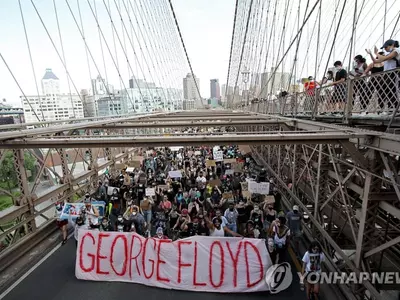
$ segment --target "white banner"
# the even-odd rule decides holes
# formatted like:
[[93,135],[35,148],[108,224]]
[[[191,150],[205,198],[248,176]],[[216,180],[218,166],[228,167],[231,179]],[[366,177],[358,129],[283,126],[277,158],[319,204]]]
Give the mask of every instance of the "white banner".
[[270,194],[269,193],[270,183],[268,182],[262,182],[258,183],[254,181],[248,181],[248,191],[252,193],[266,195]]
[[193,291],[231,293],[269,291],[268,287],[264,279],[266,271],[272,264],[264,241],[260,239],[218,238],[198,236],[175,241],[150,238],[147,239],[134,233],[104,232],[79,229],[76,263],[76,277],[83,280],[104,281],[113,281],[138,283],[161,288]]

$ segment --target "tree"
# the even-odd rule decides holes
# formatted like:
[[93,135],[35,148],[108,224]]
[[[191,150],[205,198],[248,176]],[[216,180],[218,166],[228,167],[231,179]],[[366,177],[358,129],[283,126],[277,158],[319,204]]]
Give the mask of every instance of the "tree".
[[[0,166],[0,182],[1,188],[10,190],[17,187],[18,183],[17,174],[15,168],[13,153],[12,151],[7,151],[3,160]],[[24,165],[25,169],[31,171],[32,177],[36,173],[35,170],[36,160],[34,156],[27,151],[24,154]]]

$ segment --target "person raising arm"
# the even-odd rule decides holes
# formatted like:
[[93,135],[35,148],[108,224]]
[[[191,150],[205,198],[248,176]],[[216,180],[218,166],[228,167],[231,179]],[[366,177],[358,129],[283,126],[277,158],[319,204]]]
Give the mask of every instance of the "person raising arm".
[[204,212],[204,218],[210,231],[210,236],[220,237],[224,237],[225,233],[235,237],[242,237],[241,235],[231,230],[226,226],[222,226],[222,221],[220,217],[218,217],[214,218],[211,222],[207,215],[207,212]]

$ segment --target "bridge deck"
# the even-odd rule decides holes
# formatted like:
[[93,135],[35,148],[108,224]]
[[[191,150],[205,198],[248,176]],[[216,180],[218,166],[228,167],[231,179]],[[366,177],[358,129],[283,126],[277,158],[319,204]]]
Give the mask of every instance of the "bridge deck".
[[[260,299],[278,300],[297,299],[302,300],[306,298],[305,293],[301,293],[298,281],[293,282],[290,288],[275,295],[271,295],[267,292],[263,293],[241,294],[225,294],[192,292],[169,290],[150,287],[144,285],[129,283],[107,282],[95,282],[78,280],[75,276],[75,262],[76,248],[74,239],[70,239],[66,245],[60,247],[45,260],[31,269],[33,271],[25,278],[20,278],[20,283],[16,285],[18,282],[9,288],[9,293],[0,295],[0,299],[5,300],[35,299],[46,300],[82,300],[95,299],[99,300],[122,299],[129,297],[142,296],[149,300],[153,299],[176,300],[200,300],[206,298],[212,300],[226,300],[234,298],[238,300]],[[296,269],[292,263],[293,278],[297,278]]]

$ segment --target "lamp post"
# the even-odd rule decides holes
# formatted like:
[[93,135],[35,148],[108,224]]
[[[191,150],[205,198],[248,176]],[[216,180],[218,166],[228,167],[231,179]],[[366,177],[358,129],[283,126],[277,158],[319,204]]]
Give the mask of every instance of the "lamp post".
[[246,98],[248,99],[245,99],[246,101],[247,106],[249,103],[249,91],[247,89],[247,84],[249,80],[249,77],[250,73],[246,67],[245,67],[241,73],[242,75],[242,80],[245,85],[245,90],[247,91],[246,94],[247,92]]

